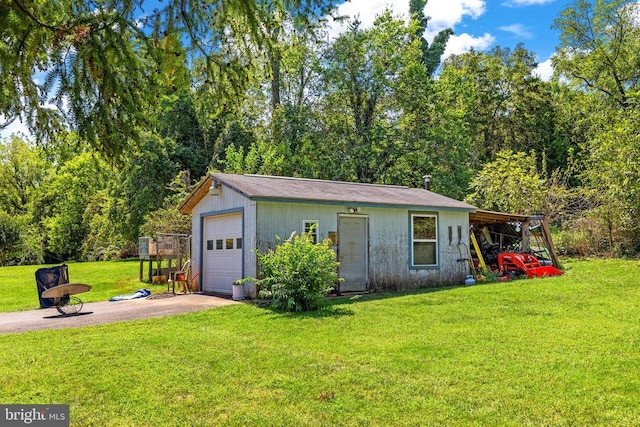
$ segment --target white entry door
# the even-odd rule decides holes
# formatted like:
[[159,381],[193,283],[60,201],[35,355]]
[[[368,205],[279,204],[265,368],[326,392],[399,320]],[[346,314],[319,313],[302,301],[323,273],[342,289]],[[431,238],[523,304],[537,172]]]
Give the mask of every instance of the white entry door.
[[341,215],[338,219],[338,252],[340,265],[339,269],[340,277],[344,279],[340,284],[340,292],[363,291],[367,291],[368,273],[368,242],[367,217],[363,216],[345,216]]
[[242,277],[242,250],[243,246],[242,225],[242,213],[236,213],[225,215],[213,216],[204,219],[203,230],[203,272],[202,283],[203,291],[208,292],[225,293],[232,294],[232,284]]

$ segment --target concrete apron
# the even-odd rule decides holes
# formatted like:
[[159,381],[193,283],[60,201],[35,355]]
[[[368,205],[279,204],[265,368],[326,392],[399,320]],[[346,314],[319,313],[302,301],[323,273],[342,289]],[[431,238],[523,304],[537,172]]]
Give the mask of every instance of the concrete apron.
[[78,327],[96,325],[115,322],[166,316],[189,312],[204,310],[210,308],[235,304],[239,302],[219,297],[200,294],[179,294],[171,297],[150,299],[145,298],[113,302],[109,301],[101,302],[85,303],[80,313],[76,315],[68,316],[60,315],[55,307],[21,312],[0,313],[0,334],[17,333],[39,330]]

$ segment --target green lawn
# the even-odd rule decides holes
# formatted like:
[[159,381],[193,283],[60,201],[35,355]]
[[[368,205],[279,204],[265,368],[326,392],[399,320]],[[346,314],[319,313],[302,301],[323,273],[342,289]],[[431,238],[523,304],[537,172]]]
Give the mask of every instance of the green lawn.
[[[166,291],[166,287],[162,285],[152,285],[139,281],[139,260],[128,260],[124,261],[75,263],[68,264],[70,282],[91,284],[92,288],[90,292],[79,295],[83,302],[105,301],[113,296],[133,292],[144,287],[156,292]],[[35,271],[43,266],[16,266],[14,267],[0,267],[0,312],[38,309],[39,303],[35,277]],[[145,275],[147,265],[145,263]]]
[[70,403],[72,425],[77,426],[308,426],[523,426],[633,426],[640,424],[640,270],[638,261],[567,261],[568,273],[560,277],[408,293],[365,296],[358,299],[337,299],[321,312],[299,315],[282,315],[246,304],[177,316],[78,329],[35,332],[0,336],[1,403]]

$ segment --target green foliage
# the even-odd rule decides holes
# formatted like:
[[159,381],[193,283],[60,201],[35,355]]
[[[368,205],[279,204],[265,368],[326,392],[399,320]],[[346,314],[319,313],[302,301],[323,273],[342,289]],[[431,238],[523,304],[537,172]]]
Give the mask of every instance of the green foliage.
[[[406,153],[403,140],[398,141],[398,127],[397,118],[402,106],[398,104],[394,95],[402,86],[404,69],[411,67],[422,67],[421,62],[420,42],[412,34],[412,30],[403,21],[396,19],[387,11],[376,18],[373,27],[369,29],[361,29],[358,20],[351,22],[348,31],[340,35],[328,49],[322,69],[325,95],[321,105],[322,123],[324,133],[318,147],[322,144],[327,144],[329,168],[333,170],[333,178],[350,181],[369,182],[380,182],[385,172]],[[428,79],[426,71],[423,76]]]
[[20,246],[21,238],[21,229],[15,218],[5,213],[0,211],[0,266],[6,265],[8,260],[14,258],[17,254]]
[[[593,228],[592,232],[599,234],[599,238],[607,242],[607,252],[614,255],[626,255],[637,253],[640,249],[640,223],[637,218],[640,213],[640,166],[637,161],[640,156],[640,137],[637,131],[640,127],[640,112],[632,109],[615,113],[603,111],[598,115],[588,142],[588,156],[585,162],[587,166],[581,176],[590,189],[585,195],[593,204],[588,214],[601,227]],[[597,233],[598,229],[605,233]]]
[[28,215],[20,216],[21,230],[21,238],[20,247],[18,255],[18,264],[23,265],[32,265],[44,263],[45,257],[45,236],[41,229],[37,224],[33,224],[32,218]]
[[158,233],[180,234],[191,235],[191,216],[183,215],[178,209],[181,203],[187,196],[192,188],[189,181],[189,172],[183,171],[176,176],[168,187],[171,192],[165,197],[162,207],[151,211],[145,216],[144,221],[140,228],[140,235],[145,236],[154,236]]
[[561,45],[554,59],[554,64],[558,73],[569,79],[575,85],[588,92],[594,93],[606,104],[615,108],[639,108],[640,72],[640,27],[638,23],[639,6],[637,2],[625,0],[574,0],[559,16],[555,22],[555,27],[560,30]]
[[163,208],[165,199],[174,192],[167,186],[179,172],[178,165],[175,160],[176,142],[170,138],[161,136],[150,132],[142,132],[142,146],[130,154],[118,171],[118,179],[110,182],[110,194],[116,199],[110,204],[111,208],[107,213],[111,221],[118,225],[118,230],[125,241],[137,244],[140,228],[145,220],[145,216],[154,211]]
[[[227,167],[231,170],[242,169],[238,164],[243,162],[237,156],[240,149],[243,153],[251,148],[256,142],[256,137],[254,133],[248,129],[244,124],[237,120],[233,120],[227,124],[223,131],[218,136],[215,142],[213,153],[212,166],[216,167],[222,164],[226,162],[227,149],[232,158],[229,159]],[[234,148],[228,148],[232,146]]]
[[[143,0],[74,1],[68,0],[50,0],[45,4],[16,0],[2,3],[0,18],[0,88],[0,114],[9,120],[24,116],[30,129],[40,139],[51,138],[68,124],[96,150],[110,158],[120,158],[140,141],[140,130],[153,125],[160,101],[173,92],[190,86],[184,76],[184,64],[199,58],[205,65],[208,84],[216,82],[218,95],[226,97],[239,94],[246,86],[249,69],[261,47],[271,46],[270,31],[272,17],[278,12],[289,12],[299,21],[311,20],[318,14],[326,14],[333,6],[333,1],[307,0],[284,0],[268,6],[251,0],[226,0],[224,6],[209,2],[171,0],[151,11]],[[32,79],[33,73],[48,72],[41,87]],[[56,106],[58,111],[47,107],[46,101]]]
[[[166,106],[158,120],[158,133],[164,140],[164,146],[160,149],[165,157],[165,161],[169,159],[177,164],[177,168],[171,165],[168,172],[172,172],[176,169],[189,171],[191,176],[198,177],[205,175],[211,160],[211,142],[205,137],[205,132],[197,118],[194,103],[193,94],[187,91],[183,91],[165,101]],[[152,151],[153,147],[143,146],[141,152]],[[167,169],[168,163],[164,165],[155,165],[155,167],[163,167]],[[171,144],[166,143],[170,140]]]
[[102,161],[94,157],[89,153],[83,153],[63,165],[53,174],[48,177],[43,191],[47,206],[48,214],[42,220],[46,230],[48,241],[48,249],[59,259],[63,260],[68,259],[81,258],[82,245],[89,232],[89,225],[84,221],[85,213],[88,203],[97,192],[104,188],[107,165]]
[[506,212],[524,214],[534,214],[542,212],[542,204],[545,198],[545,181],[540,176],[536,168],[535,155],[523,152],[515,153],[508,151],[498,152],[496,161],[487,163],[473,180],[471,186],[474,191],[467,199],[470,203],[476,203],[482,208]]
[[26,213],[34,191],[42,182],[46,173],[45,164],[43,160],[42,150],[27,143],[16,137],[12,137],[6,142],[0,141],[0,208],[11,215],[18,215]]
[[587,254],[597,253],[618,256],[629,256],[640,252],[640,224],[637,219],[640,209],[639,167],[637,161],[640,150],[638,131],[640,124],[640,113],[638,99],[640,77],[638,65],[640,58],[640,28],[638,24],[638,3],[622,0],[598,0],[594,2],[575,0],[556,19],[555,24],[561,33],[561,45],[554,60],[555,71],[568,82],[568,88],[581,96],[574,96],[577,102],[569,102],[563,111],[572,110],[574,122],[569,124],[579,129],[581,167],[578,177],[583,187],[583,196],[587,203],[580,215],[571,218],[564,224],[561,242],[568,253]]
[[538,165],[542,167],[542,158],[546,158],[547,173],[567,165],[567,148],[557,146],[555,117],[552,87],[550,83],[542,82],[534,72],[537,65],[534,54],[526,50],[521,44],[514,49],[496,48],[487,53],[470,52],[452,57],[446,61],[437,87],[445,95],[436,99],[445,117],[453,112],[451,106],[463,120],[462,125],[458,124],[454,129],[462,129],[462,134],[471,144],[466,155],[471,167],[477,170],[485,163],[495,159],[497,153],[504,150],[521,151],[536,151]]
[[[271,299],[271,304],[275,309],[287,312],[294,312],[314,310],[320,307],[324,298],[336,285],[338,281],[336,257],[329,240],[319,243],[314,243],[311,234],[307,233],[300,235],[293,233],[289,238],[264,254],[257,253],[261,270],[260,279],[254,281],[260,289],[260,297]],[[245,279],[245,281],[252,281],[255,279]]]
[[241,146],[237,148],[234,144],[229,145],[225,151],[224,171],[230,173],[254,173],[270,175],[280,175],[286,159],[278,152],[278,147],[265,141],[257,141],[249,146],[247,150]]
[[82,243],[82,249],[80,259],[90,261],[119,259],[120,251],[124,246],[124,242],[121,234],[122,226],[114,226],[110,213],[117,207],[113,206],[116,202],[114,198],[110,196],[106,190],[100,190],[88,199],[82,219],[83,223],[87,225],[87,234]]
[[[78,3],[65,0],[32,3],[18,0],[1,3],[0,17],[0,114],[4,123],[21,118],[34,133],[39,147],[14,138],[0,143],[0,210],[20,219],[21,247],[11,261],[36,262],[46,256],[96,259],[131,248],[143,230],[183,230],[187,222],[176,210],[179,192],[167,186],[180,170],[190,172],[187,181],[199,179],[211,167],[234,173],[256,173],[391,184],[421,187],[423,174],[432,174],[432,187],[436,192],[498,210],[543,213],[568,233],[576,233],[576,253],[636,254],[640,252],[640,196],[638,158],[639,29],[638,4],[628,0],[573,0],[556,21],[561,43],[554,58],[555,80],[545,83],[536,74],[537,58],[522,45],[451,56],[440,66],[440,57],[452,32],[442,30],[429,45],[423,37],[430,19],[424,15],[425,0],[409,0],[410,23],[385,12],[366,30],[354,19],[346,32],[328,41],[321,17],[334,3],[317,0],[285,0],[272,3],[230,0],[222,6],[209,2],[168,0],[151,12],[141,0]],[[106,155],[111,162],[78,162],[79,157]]]

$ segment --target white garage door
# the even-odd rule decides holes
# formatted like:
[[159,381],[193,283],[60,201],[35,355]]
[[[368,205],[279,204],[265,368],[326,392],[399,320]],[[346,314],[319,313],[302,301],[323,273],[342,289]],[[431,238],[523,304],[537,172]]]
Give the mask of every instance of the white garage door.
[[242,278],[242,249],[243,245],[242,226],[242,214],[233,214],[216,216],[205,218],[203,226],[203,276],[202,280],[203,286],[203,291],[225,293],[232,293],[232,284],[237,280]]

